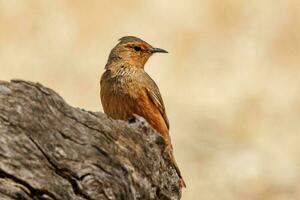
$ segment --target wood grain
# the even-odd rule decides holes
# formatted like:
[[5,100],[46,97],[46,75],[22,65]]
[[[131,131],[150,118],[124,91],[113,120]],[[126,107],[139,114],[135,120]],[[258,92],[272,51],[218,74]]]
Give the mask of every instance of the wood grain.
[[169,154],[164,151],[166,145],[162,137],[149,126],[146,121],[141,118],[132,123],[107,118],[105,114],[91,112],[69,106],[59,95],[52,90],[44,87],[40,84],[18,80],[14,80],[10,82],[0,82],[0,199],[48,199],[57,200],[62,199],[87,200],[102,199],[108,200],[121,199],[181,199],[181,191],[178,185],[179,178],[172,164]]

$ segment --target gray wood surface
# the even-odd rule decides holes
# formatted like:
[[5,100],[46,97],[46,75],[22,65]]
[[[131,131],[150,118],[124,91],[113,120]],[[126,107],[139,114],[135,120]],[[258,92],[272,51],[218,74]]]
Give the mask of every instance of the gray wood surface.
[[102,113],[89,112],[78,108],[71,107],[54,91],[39,84],[20,80],[14,80],[10,82],[0,81],[0,200],[12,199],[83,200],[146,199],[181,199],[181,190],[178,185],[179,179],[168,154],[165,150],[166,147],[164,141],[141,117],[131,123],[109,119]]

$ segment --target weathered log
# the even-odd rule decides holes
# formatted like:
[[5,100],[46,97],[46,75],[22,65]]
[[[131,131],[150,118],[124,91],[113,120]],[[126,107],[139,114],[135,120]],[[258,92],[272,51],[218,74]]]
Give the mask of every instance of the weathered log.
[[90,200],[139,199],[181,199],[181,190],[178,185],[179,178],[165,149],[166,146],[163,139],[141,117],[131,122],[110,119],[104,114],[91,112],[69,106],[59,95],[52,90],[44,87],[40,84],[18,80],[8,82],[0,81],[0,200],[13,199],[82,200],[86,199]]

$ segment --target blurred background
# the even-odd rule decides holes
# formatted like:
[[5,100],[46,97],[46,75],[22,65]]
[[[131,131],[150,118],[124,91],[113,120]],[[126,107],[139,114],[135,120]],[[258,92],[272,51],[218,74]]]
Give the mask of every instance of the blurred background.
[[255,0],[251,1],[229,0],[209,0],[169,1],[153,0],[149,1],[131,0],[122,1],[94,0],[85,1],[81,0],[0,0],[0,80],[8,80],[16,78],[38,82],[55,90],[71,105],[94,111],[102,110],[99,95],[99,80],[111,49],[117,43],[117,39],[126,35],[134,35],[142,38],[151,44],[168,50],[170,54],[158,54],[153,56],[146,65],[146,70],[158,84],[164,99],[171,126],[171,135],[177,160],[188,187],[183,192],[183,200],[197,199],[210,200],[291,200],[300,199],[300,28],[300,0]]

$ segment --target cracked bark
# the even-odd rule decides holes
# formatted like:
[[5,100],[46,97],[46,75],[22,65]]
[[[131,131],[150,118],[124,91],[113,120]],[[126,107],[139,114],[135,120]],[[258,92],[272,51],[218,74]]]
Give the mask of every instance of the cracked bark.
[[163,139],[141,118],[132,123],[107,118],[104,114],[91,112],[69,106],[61,97],[52,90],[44,87],[40,84],[18,80],[8,82],[0,81],[0,200],[13,199],[82,200],[147,199],[181,199],[181,190],[178,185],[179,179],[173,166],[168,153],[164,151],[166,146]]

